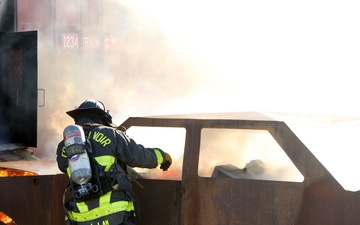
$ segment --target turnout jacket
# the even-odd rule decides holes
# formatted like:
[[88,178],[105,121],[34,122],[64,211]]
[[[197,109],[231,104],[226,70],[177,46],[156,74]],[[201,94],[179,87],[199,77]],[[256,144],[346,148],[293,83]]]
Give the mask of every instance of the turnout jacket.
[[[105,193],[93,197],[82,201],[74,201],[67,205],[67,216],[70,221],[75,221],[79,225],[104,224],[121,224],[126,216],[126,212],[134,213],[134,199],[131,193],[131,184],[125,175],[126,171],[126,165],[132,167],[151,168],[155,168],[159,165],[164,162],[165,156],[162,150],[154,148],[147,148],[137,143],[132,139],[128,138],[123,132],[111,127],[106,126],[94,123],[90,120],[85,120],[92,122],[85,127],[85,134],[91,143],[92,149],[92,153],[96,161],[98,162],[105,173],[111,171],[114,163],[119,164],[125,177],[125,181],[128,185],[121,184],[119,190],[107,189]],[[65,153],[64,141],[63,140],[58,144],[57,151],[57,161],[59,169],[70,177],[70,172],[68,164],[68,160]],[[83,120],[76,124],[81,126],[85,124],[80,124]]]

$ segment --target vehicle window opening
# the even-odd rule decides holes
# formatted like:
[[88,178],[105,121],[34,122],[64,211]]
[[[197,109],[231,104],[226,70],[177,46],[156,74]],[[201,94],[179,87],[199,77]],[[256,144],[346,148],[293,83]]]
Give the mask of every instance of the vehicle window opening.
[[151,127],[134,126],[128,129],[126,133],[130,138],[134,139],[136,143],[149,147],[158,148],[170,154],[172,158],[172,164],[168,171],[163,171],[158,168],[154,169],[138,168],[133,168],[141,177],[149,179],[174,180],[182,180],[183,153],[184,154],[186,132],[185,128]]
[[204,128],[201,132],[200,152],[199,161],[198,174],[200,177],[223,178],[248,179],[275,180],[279,181],[302,182],[304,178],[272,136],[267,130],[234,129]]

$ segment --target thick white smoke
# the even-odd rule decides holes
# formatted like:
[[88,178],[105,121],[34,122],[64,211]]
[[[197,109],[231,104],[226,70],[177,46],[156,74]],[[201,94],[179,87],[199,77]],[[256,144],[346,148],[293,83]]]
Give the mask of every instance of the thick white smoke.
[[[39,150],[35,153],[43,158],[54,158],[56,144],[60,140],[63,127],[73,121],[64,113],[89,97],[101,100],[107,105],[114,117],[114,121],[118,124],[130,116],[179,113],[204,112],[259,111],[359,115],[360,107],[356,104],[359,93],[357,78],[360,71],[358,66],[360,47],[359,17],[358,2],[348,0],[340,2],[323,0],[292,2],[279,0],[273,1],[166,1],[162,0],[150,1],[137,0],[133,1],[112,0],[108,2],[113,10],[103,12],[103,21],[106,25],[106,31],[125,36],[124,48],[121,54],[114,53],[103,58],[91,53],[68,54],[55,46],[62,31],[56,31],[56,38],[40,31],[39,42],[39,86],[47,89],[47,107],[39,110]],[[63,1],[71,7],[62,15],[71,15],[76,14],[78,4]],[[70,17],[65,17],[62,23],[71,22]],[[47,8],[34,9],[39,11],[38,16]],[[87,31],[98,28],[86,27]],[[28,24],[28,29],[37,29]],[[52,59],[55,64],[47,64]],[[50,55],[48,49],[54,50]]]

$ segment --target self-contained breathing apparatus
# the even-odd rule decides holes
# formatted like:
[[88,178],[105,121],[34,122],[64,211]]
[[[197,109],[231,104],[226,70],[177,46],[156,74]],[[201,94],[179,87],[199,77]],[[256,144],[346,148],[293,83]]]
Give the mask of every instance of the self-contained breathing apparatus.
[[88,139],[85,138],[85,135],[82,127],[77,125],[69,125],[64,129],[63,133],[65,148],[65,152],[68,160],[68,164],[70,172],[70,184],[72,193],[75,198],[80,199],[85,198],[102,191],[101,187],[99,169],[91,153],[92,152],[91,145]]
[[111,167],[108,172],[104,172],[101,165],[97,162],[92,153],[91,143],[86,137],[84,130],[89,130],[89,126],[86,129],[78,125],[69,125],[64,129],[63,133],[65,148],[65,152],[68,160],[68,164],[70,172],[70,180],[71,194],[75,200],[80,200],[80,201],[92,196],[105,193],[110,190],[117,191],[131,191],[131,184],[127,178],[126,165],[123,165],[123,169],[116,161]]

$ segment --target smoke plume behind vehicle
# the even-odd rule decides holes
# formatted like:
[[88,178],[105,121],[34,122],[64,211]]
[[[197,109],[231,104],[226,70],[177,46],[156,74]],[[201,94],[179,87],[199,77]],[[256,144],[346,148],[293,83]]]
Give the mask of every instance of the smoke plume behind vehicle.
[[[113,115],[115,123],[119,124],[129,116],[163,114],[203,112],[254,111],[267,111],[328,114],[360,115],[360,108],[355,103],[359,94],[356,77],[360,71],[357,66],[360,34],[354,27],[358,27],[359,15],[356,10],[358,3],[349,0],[340,5],[335,2],[317,1],[304,1],[300,3],[288,3],[283,1],[261,2],[257,4],[249,2],[160,1],[108,1],[110,7],[100,13],[104,31],[123,37],[121,51],[103,54],[88,50],[71,51],[63,50],[59,45],[59,39],[67,24],[69,30],[76,30],[75,24],[81,24],[84,33],[99,32],[99,26],[93,27],[95,16],[85,17],[77,23],[71,21],[79,10],[77,5],[65,0],[62,4],[70,6],[60,14],[69,15],[52,26],[61,25],[62,30],[55,30],[55,37],[52,30],[35,27],[30,23],[19,24],[19,30],[39,29],[39,86],[47,90],[47,107],[39,109],[39,126],[38,149],[34,154],[41,158],[52,160],[55,156],[55,149],[64,127],[73,122],[64,112],[73,108],[87,98],[92,97],[104,102]],[[34,17],[46,16],[47,9],[36,7],[29,14]],[[336,164],[336,153],[334,153],[330,164]],[[341,152],[352,160],[351,152]],[[82,2],[84,9],[93,5]],[[349,161],[348,165],[355,165],[355,162]]]

